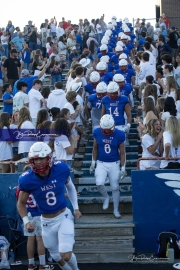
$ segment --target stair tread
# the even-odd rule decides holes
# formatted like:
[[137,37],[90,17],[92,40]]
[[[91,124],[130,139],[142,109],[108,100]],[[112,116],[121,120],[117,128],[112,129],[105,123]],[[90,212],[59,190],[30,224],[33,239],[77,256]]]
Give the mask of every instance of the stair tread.
[[[85,177],[77,178],[80,185],[81,184],[85,185],[88,184],[86,185],[90,184],[95,183],[95,178],[94,176],[90,177],[86,176],[88,177]],[[132,177],[129,176],[125,177],[122,181],[121,179],[120,184],[131,184],[131,178]]]
[[84,228],[84,227],[93,228],[97,226],[97,228],[108,227],[134,227],[133,218],[131,214],[129,215],[122,215],[121,219],[118,219],[114,218],[113,214],[98,214],[100,215],[94,214],[84,214],[80,219],[76,220],[75,227],[75,229]]
[[[89,195],[88,197],[86,193],[86,195],[82,195],[78,196],[78,203],[81,204],[102,204],[104,202],[104,198],[98,193],[92,193],[91,195],[89,191]],[[126,195],[122,193],[120,197],[120,203],[132,203],[132,196],[130,195]],[[110,203],[113,203],[112,197],[110,197]],[[130,191],[129,194],[131,193]]]

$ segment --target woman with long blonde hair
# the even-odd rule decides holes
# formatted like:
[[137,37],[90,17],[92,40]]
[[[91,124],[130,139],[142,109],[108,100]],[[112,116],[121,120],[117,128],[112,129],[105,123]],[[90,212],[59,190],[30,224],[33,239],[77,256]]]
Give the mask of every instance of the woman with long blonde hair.
[[[180,126],[177,118],[175,117],[177,116],[171,116],[167,119],[166,124],[166,130],[163,134],[163,140],[164,148],[163,157],[167,158],[170,157],[177,158],[175,157],[180,157]],[[160,168],[165,169],[179,169],[180,167],[180,160],[175,160],[171,161],[167,160],[162,160],[161,163]]]
[[[163,146],[162,141],[163,131],[161,128],[160,121],[157,119],[152,119],[146,124],[146,128],[142,137],[142,150],[143,148],[142,157],[145,158],[151,158],[160,157],[163,151]],[[140,162],[140,168],[141,170],[152,169],[154,168],[159,169],[160,163],[160,161],[152,160],[145,160]]]
[[166,79],[166,84],[167,96],[170,96],[174,98],[175,101],[175,93],[177,89],[178,89],[177,84],[174,78],[174,76],[167,76]]
[[[28,131],[30,131],[34,132],[35,130],[35,129],[32,123],[32,118],[31,118],[29,109],[26,107],[22,107],[19,112],[19,118],[18,127],[19,131],[23,134]],[[18,154],[20,154],[20,158],[26,158],[28,155],[30,148],[33,144],[35,142],[35,138],[33,136],[31,142],[30,137],[29,138],[27,134],[27,141],[25,141],[25,134],[22,140],[19,141],[18,150]]]

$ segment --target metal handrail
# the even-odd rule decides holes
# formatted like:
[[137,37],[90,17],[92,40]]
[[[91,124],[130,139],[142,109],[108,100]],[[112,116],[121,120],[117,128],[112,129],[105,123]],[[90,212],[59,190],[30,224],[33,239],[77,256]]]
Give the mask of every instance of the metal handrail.
[[137,161],[137,169],[140,170],[140,161],[145,160],[161,160],[159,161],[166,160],[180,160],[180,157],[172,158],[174,157],[169,157],[167,158],[163,157],[151,158],[146,157],[142,158],[139,158]]

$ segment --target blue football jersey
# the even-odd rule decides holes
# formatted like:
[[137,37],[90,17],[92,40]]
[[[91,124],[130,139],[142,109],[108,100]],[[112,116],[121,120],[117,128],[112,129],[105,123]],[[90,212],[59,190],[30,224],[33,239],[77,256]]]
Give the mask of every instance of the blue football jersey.
[[115,162],[120,160],[119,149],[119,145],[125,142],[125,133],[115,128],[114,133],[109,136],[104,135],[99,127],[94,130],[93,136],[96,141],[98,146],[98,151],[97,160],[104,162]]
[[[107,52],[109,53],[105,54],[111,58],[114,54],[113,52]],[[98,56],[99,60],[102,56],[106,56],[101,53],[98,53]]]
[[111,100],[109,96],[106,96],[102,98],[102,103],[105,108],[106,112],[106,114],[111,114],[113,116],[115,123],[115,125],[123,125],[125,124],[124,113],[124,109],[127,103],[129,103],[129,101],[128,97],[124,95],[120,95],[116,100]]
[[39,211],[38,206],[34,197],[32,194],[30,194],[26,204],[27,212],[30,212],[32,217],[36,216],[40,216],[40,212]]
[[133,91],[133,88],[131,84],[125,83],[123,87],[121,88],[120,89],[120,94],[123,95],[127,96],[128,98],[129,94]]
[[113,73],[109,72],[106,72],[106,73],[102,75],[100,73],[100,81],[103,82],[104,82],[108,85],[111,80],[112,82],[113,78]]
[[88,100],[91,104],[92,108],[102,109],[100,108],[102,108],[102,104],[101,101],[103,100],[98,99],[97,94],[93,94],[89,96],[88,99]]
[[92,94],[96,93],[96,85],[94,85],[90,83],[88,83],[88,84],[84,86],[85,91],[88,93],[90,94],[88,95],[92,95]]
[[127,69],[125,72],[119,69],[114,73],[117,74],[122,74],[125,78],[125,82],[129,83],[130,84],[131,84],[131,80],[132,76],[135,76],[135,73],[133,69]]
[[19,178],[19,189],[33,195],[38,205],[39,212],[42,214],[52,214],[57,212],[67,206],[66,198],[64,196],[64,186],[68,179],[70,175],[70,171],[67,164],[64,162],[59,161],[54,163],[54,164],[50,170],[50,175],[42,179],[37,176],[31,169],[22,174]]

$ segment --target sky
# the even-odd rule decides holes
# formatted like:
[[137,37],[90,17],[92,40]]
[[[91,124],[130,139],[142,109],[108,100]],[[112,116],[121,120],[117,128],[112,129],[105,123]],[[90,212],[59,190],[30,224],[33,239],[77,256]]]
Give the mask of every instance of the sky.
[[0,23],[0,27],[6,27],[8,20],[12,20],[14,27],[18,26],[22,29],[27,24],[28,20],[32,20],[35,26],[39,28],[41,23],[44,22],[44,19],[49,19],[55,16],[58,22],[64,17],[66,21],[70,19],[72,23],[77,23],[81,17],[82,19],[87,18],[88,20],[95,19],[101,17],[104,13],[105,17],[105,22],[111,21],[111,18],[114,14],[118,19],[126,17],[132,22],[133,18],[155,18],[155,6],[158,0],[143,1],[145,0],[128,0],[124,1],[120,0],[105,0],[107,1],[99,0],[92,0],[88,1],[84,0],[60,0],[62,1],[56,0],[51,1],[33,0],[29,1],[19,0],[18,1],[12,0],[8,0],[8,12],[1,12]]

